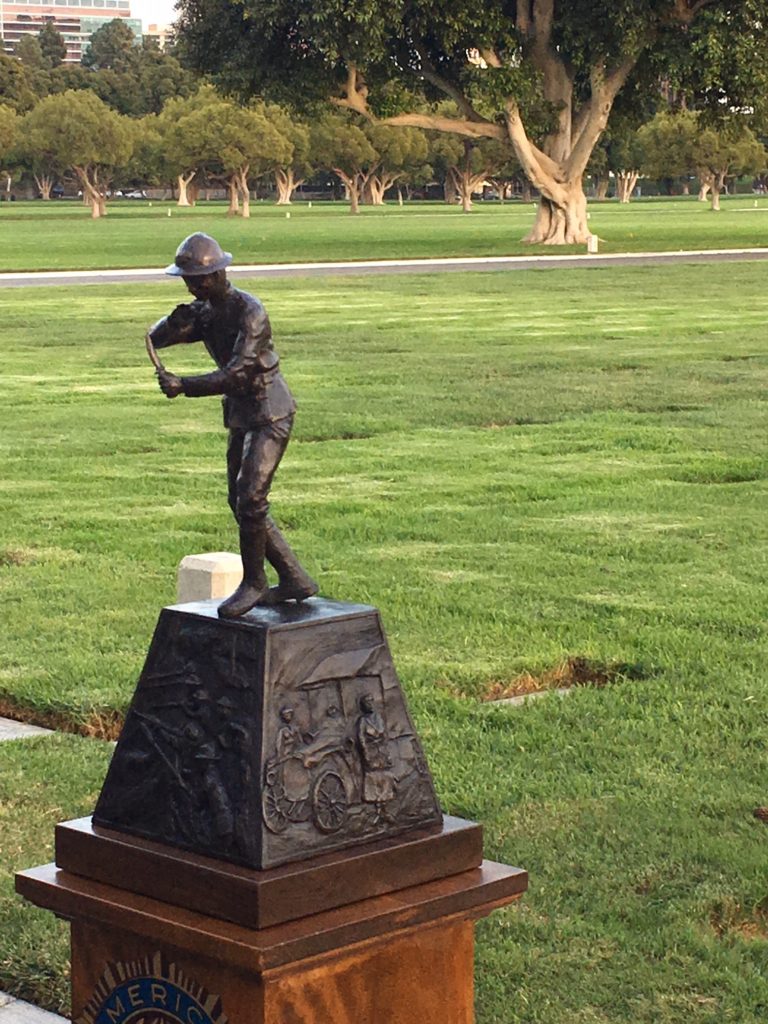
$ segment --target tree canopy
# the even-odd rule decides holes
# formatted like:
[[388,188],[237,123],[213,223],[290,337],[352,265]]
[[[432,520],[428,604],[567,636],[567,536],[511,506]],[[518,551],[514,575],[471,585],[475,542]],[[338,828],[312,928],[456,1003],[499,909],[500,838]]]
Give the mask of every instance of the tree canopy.
[[11,107],[0,103],[0,168],[5,168],[8,154],[17,139],[19,117]]
[[15,56],[26,68],[34,70],[42,70],[46,65],[45,57],[38,37],[30,34],[25,34],[18,39],[14,45],[13,51]]
[[65,58],[67,53],[66,43],[62,35],[55,26],[54,22],[47,19],[38,35],[39,44],[47,67],[52,69],[61,65]]
[[37,161],[38,165],[58,171],[64,168],[70,168],[78,178],[85,196],[91,203],[93,217],[105,214],[106,192],[115,169],[128,163],[134,144],[135,129],[131,121],[112,111],[90,91],[70,91],[44,98],[25,118],[23,125],[24,148],[30,159]]
[[[617,0],[608,7],[581,0],[425,0],[233,0],[180,0],[179,47],[196,68],[212,74],[220,85],[243,96],[261,95],[279,101],[305,105],[329,99],[362,115],[398,124],[510,141],[527,178],[541,190],[542,200],[530,240],[555,243],[584,241],[589,236],[582,178],[593,150],[607,124],[614,101],[622,89],[653,83],[672,70],[682,84],[696,78],[696,87],[733,105],[751,102],[764,87],[768,66],[768,0],[733,0],[725,14],[717,0]],[[459,116],[447,118],[424,106],[446,97],[456,104]],[[746,74],[747,37],[750,43],[749,65],[760,73]]]
[[134,48],[138,44],[133,32],[122,19],[115,18],[100,26],[93,34],[82,58],[83,66],[93,68],[123,70],[130,64]]

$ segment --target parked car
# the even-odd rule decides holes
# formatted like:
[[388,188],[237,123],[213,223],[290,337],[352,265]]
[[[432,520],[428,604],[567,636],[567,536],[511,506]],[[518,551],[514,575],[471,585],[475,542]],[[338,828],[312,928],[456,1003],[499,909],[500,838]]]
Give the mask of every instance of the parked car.
[[[55,199],[59,199],[63,198],[65,194],[65,190],[63,186],[58,184],[52,186],[50,193],[50,198]],[[39,191],[35,194],[37,199],[43,199],[43,193]]]
[[147,199],[148,197],[146,192],[142,189],[133,189],[135,190],[128,191],[123,194],[124,198],[135,199]]

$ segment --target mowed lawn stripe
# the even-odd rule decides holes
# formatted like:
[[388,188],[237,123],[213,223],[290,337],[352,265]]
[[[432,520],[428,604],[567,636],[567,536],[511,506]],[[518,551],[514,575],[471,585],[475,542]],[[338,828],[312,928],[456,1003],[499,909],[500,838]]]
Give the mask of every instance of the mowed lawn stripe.
[[[327,280],[323,287],[272,281],[259,290],[271,314],[284,368],[301,404],[295,434],[274,488],[274,510],[330,596],[381,605],[403,674],[411,683],[479,696],[527,671],[541,672],[569,655],[639,665],[644,673],[701,671],[699,623],[714,622],[708,657],[728,664],[732,616],[760,633],[760,575],[765,565],[765,393],[768,365],[760,312],[767,307],[760,265],[745,264],[723,282],[686,267],[391,280]],[[168,305],[168,290],[158,286],[122,286],[43,293],[39,305],[17,291],[7,303],[7,401],[0,447],[6,467],[0,493],[8,510],[2,539],[7,653],[0,680],[6,699],[33,711],[64,711],[77,719],[126,706],[158,607],[174,598],[174,569],[185,553],[232,548],[235,534],[224,499],[224,434],[216,401],[167,403],[158,393],[141,341],[145,326]],[[202,370],[208,362],[200,347],[182,347],[165,354],[173,369]]]
[[[477,202],[470,214],[437,202],[362,208],[360,214],[352,217],[344,203],[295,203],[289,212],[268,202],[253,203],[251,218],[227,217],[225,202],[202,202],[194,208],[180,208],[171,202],[110,201],[108,217],[93,223],[88,208],[72,201],[22,202],[0,205],[0,271],[14,271],[162,267],[168,265],[181,238],[200,229],[214,235],[240,264],[259,264],[383,259],[442,258],[553,254],[552,246],[528,246],[523,240],[534,222],[535,205],[516,201],[503,204]],[[724,196],[720,213],[693,198],[655,198],[623,205],[613,202],[590,203],[590,228],[599,238],[600,253],[713,249],[764,248],[768,197]],[[584,253],[584,245],[558,248],[556,253]]]
[[[768,366],[763,268],[742,263],[724,279],[691,267],[342,280],[252,282],[269,308],[283,365],[301,405],[294,438],[275,482],[273,511],[329,596],[379,605],[445,810],[484,822],[487,856],[527,867],[533,884],[521,903],[478,927],[477,1024],[763,1024],[767,1002],[765,895],[766,832],[751,810],[768,801],[765,682],[768,464],[765,455]],[[143,347],[143,329],[170,303],[167,286],[14,291],[5,304],[8,396],[0,412],[0,598],[3,608],[0,693],[17,708],[97,731],[113,724],[130,698],[160,606],[174,599],[174,567],[190,551],[231,549],[236,534],[224,501],[224,436],[216,401],[167,403],[156,389]],[[66,926],[14,897],[12,871],[50,859],[54,822],[91,811],[109,758],[108,744],[73,736],[0,744],[0,988],[62,1010],[67,1002]],[[607,686],[577,686],[567,700],[551,695],[520,710],[483,702],[522,677],[551,682],[569,658],[612,672]],[[166,353],[172,368],[194,370],[208,365],[193,348]]]

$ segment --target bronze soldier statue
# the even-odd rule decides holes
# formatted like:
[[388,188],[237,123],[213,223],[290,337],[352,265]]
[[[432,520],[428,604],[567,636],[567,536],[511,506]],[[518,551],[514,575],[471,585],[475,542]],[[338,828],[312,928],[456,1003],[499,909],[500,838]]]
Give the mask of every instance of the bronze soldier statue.
[[[218,614],[225,618],[238,618],[256,605],[269,605],[291,600],[299,602],[317,593],[318,586],[301,565],[269,514],[268,495],[272,479],[289,440],[296,404],[280,371],[266,311],[258,298],[235,288],[228,282],[225,269],[232,261],[232,254],[223,251],[215,239],[203,233],[192,234],[180,244],[173,264],[166,268],[166,273],[181,277],[195,301],[180,305],[148,330],[148,350],[201,340],[219,369],[203,375],[180,377],[166,370],[154,355],[161,390],[170,399],[183,395],[192,398],[213,395],[223,395],[224,421],[229,430],[227,457],[229,503],[238,523],[244,575],[239,588],[218,607]],[[270,588],[264,570],[265,557],[278,573],[278,584]]]

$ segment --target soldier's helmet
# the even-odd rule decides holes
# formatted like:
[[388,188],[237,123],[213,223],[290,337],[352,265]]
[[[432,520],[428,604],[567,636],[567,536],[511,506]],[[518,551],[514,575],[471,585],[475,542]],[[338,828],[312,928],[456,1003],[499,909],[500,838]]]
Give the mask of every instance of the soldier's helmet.
[[184,239],[179,246],[175,255],[174,263],[166,268],[165,273],[176,276],[199,276],[212,273],[223,269],[231,264],[233,258],[231,253],[223,251],[218,242],[210,236],[201,232],[197,232]]

